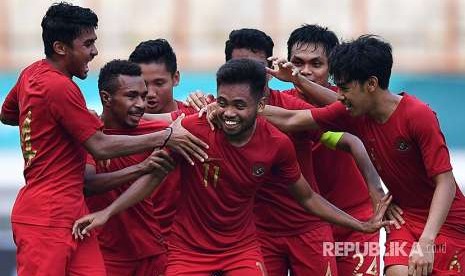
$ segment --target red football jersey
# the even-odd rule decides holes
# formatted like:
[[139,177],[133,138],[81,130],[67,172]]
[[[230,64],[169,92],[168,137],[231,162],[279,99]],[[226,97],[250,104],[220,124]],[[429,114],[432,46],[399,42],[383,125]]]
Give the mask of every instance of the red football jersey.
[[12,212],[12,222],[57,227],[71,227],[75,220],[88,212],[83,195],[83,180],[86,155],[86,151],[81,145],[101,127],[100,121],[88,112],[83,95],[78,87],[72,80],[56,69],[46,59],[34,63],[25,69],[3,103],[2,114],[5,118],[19,121],[21,144],[24,160],[24,175],[26,183],[17,196]]
[[[422,223],[426,222],[435,187],[431,177],[452,170],[449,153],[435,113],[425,104],[414,97],[404,93],[403,97],[395,110],[387,121],[381,125],[368,116],[352,117],[341,102],[337,102],[327,107],[315,109],[311,111],[315,120],[321,127],[326,129],[348,131],[358,136],[363,141],[372,161],[383,181],[393,195],[394,200],[404,211],[404,215],[407,220],[413,220]],[[465,198],[457,186],[457,191],[447,218],[441,230],[442,232],[451,235],[462,233],[462,239],[465,231]]]
[[205,253],[218,253],[226,251],[230,252],[246,250],[252,246],[257,246],[253,209],[255,193],[268,177],[274,175],[281,178],[283,183],[291,184],[296,182],[301,175],[291,141],[281,132],[261,118],[257,118],[255,132],[248,143],[240,147],[233,146],[228,141],[223,131],[219,130],[212,131],[204,116],[199,119],[195,114],[184,119],[182,123],[185,128],[209,145],[208,153],[209,159],[204,163],[197,163],[193,167],[181,158],[181,197],[169,239],[169,244],[181,249]]
[[[160,227],[156,216],[153,211],[154,207],[151,197],[148,197],[135,205],[111,217],[101,229],[98,234],[98,238],[104,258],[110,260],[135,260],[159,254],[165,251],[161,238]],[[104,161],[96,161],[88,154],[88,163],[96,167],[96,174],[117,171],[144,161],[151,153],[151,151],[114,158]],[[125,191],[129,188],[132,182],[130,182],[105,193],[94,195],[86,198],[87,205],[92,212],[102,210],[113,202]],[[114,135],[141,135],[158,131],[163,129],[168,126],[165,122],[151,121],[141,121],[136,128],[126,129],[103,129],[104,133]],[[171,173],[161,185],[168,181],[169,183]]]
[[[283,182],[278,178],[272,178],[268,180],[267,185],[263,185],[257,192],[254,211],[256,215],[256,223],[258,231],[270,235],[283,236],[300,234],[321,226],[327,223],[316,216],[309,214],[294,198],[289,191],[287,182]],[[319,192],[315,179],[312,161],[312,150],[313,142],[318,142],[321,135],[321,131],[307,131],[293,134],[289,136],[294,145],[298,161],[303,175],[311,187],[315,192]],[[314,108],[313,106],[298,98],[271,89],[267,104],[293,110]]]
[[[372,207],[368,191],[367,185],[362,175],[358,169],[354,160],[351,154],[338,150],[332,150],[320,143],[316,143],[313,148],[313,159],[316,160],[313,164],[316,180],[322,196],[339,208],[357,217],[357,210],[372,210]],[[283,92],[300,98],[301,96],[297,89],[291,89]],[[330,89],[337,92],[337,86],[331,86]]]

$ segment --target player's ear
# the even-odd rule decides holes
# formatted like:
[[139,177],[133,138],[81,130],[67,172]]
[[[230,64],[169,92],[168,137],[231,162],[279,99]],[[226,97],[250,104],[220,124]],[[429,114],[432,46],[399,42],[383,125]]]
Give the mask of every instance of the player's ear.
[[257,112],[260,113],[264,111],[266,104],[266,99],[267,98],[263,97],[259,99],[258,102],[258,107]]
[[177,86],[179,84],[180,78],[180,72],[178,71],[176,71],[173,76],[173,86]]
[[58,55],[62,56],[66,55],[67,47],[68,46],[64,43],[60,41],[54,41],[52,45],[54,52]]
[[104,107],[106,106],[108,107],[111,103],[111,94],[108,92],[104,90],[102,90],[99,92],[101,99],[102,103]]
[[368,92],[372,92],[376,91],[376,90],[378,86],[378,78],[375,76],[370,76],[365,83],[366,87],[366,89]]

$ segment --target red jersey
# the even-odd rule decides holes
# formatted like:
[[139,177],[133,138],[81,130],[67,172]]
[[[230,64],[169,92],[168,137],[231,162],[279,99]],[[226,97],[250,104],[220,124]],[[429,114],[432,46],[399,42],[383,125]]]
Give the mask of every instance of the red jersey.
[[[354,160],[351,154],[338,150],[332,150],[320,143],[316,143],[313,148],[313,158],[318,161],[313,163],[316,180],[320,190],[321,195],[336,206],[341,209],[356,217],[359,211],[372,213],[372,207],[368,190],[367,185]],[[291,89],[283,92],[297,97],[302,97],[297,89]],[[329,86],[330,89],[337,92],[337,86]],[[336,168],[343,168],[342,172]],[[350,197],[346,196],[350,193]]]
[[[205,117],[199,118],[195,115],[186,118],[181,122],[186,129],[209,145],[207,152],[209,159],[204,163],[196,163],[193,167],[180,159],[181,173],[181,194],[183,198],[178,203],[178,208],[169,239],[171,245],[184,250],[206,253],[214,253],[242,251],[258,246],[253,210],[255,194],[260,185],[264,184],[267,178],[274,176],[280,177],[283,183],[291,184],[296,182],[301,175],[291,141],[277,129],[262,118],[257,118],[256,128],[249,142],[241,147],[234,146],[229,143],[223,131],[219,130],[212,131]],[[263,145],[274,145],[270,148]]]
[[[157,218],[153,212],[154,206],[150,197],[148,197],[131,207],[111,217],[103,227],[99,231],[98,238],[103,255],[106,260],[135,260],[159,254],[165,251],[160,234],[160,227]],[[105,162],[96,162],[91,155],[88,154],[87,163],[96,167],[96,174],[105,173],[117,171],[144,161],[151,154],[151,150],[146,152],[113,158]],[[128,189],[133,182],[130,182],[104,193],[90,196],[86,198],[86,202],[90,210],[94,212],[104,209],[119,197],[123,193]],[[145,121],[141,120],[139,124],[136,128],[126,129],[103,129],[104,133],[112,135],[142,135],[162,130],[168,126],[165,122],[155,121]],[[169,181],[168,177],[162,185]]]
[[[256,219],[257,230],[266,234],[280,236],[295,235],[303,233],[326,224],[321,218],[310,214],[298,203],[288,190],[288,184],[277,178],[268,179],[267,185],[263,185],[257,192],[254,211],[256,215]],[[319,190],[315,180],[312,161],[312,151],[313,141],[318,142],[321,135],[321,131],[307,131],[290,135],[291,141],[293,142],[298,161],[303,175],[313,190],[318,193]],[[268,100],[268,105],[278,106],[287,109],[293,110],[314,108],[313,106],[298,98],[275,90],[271,90]]]
[[[435,113],[425,104],[414,97],[404,93],[402,98],[396,109],[385,123],[381,124],[366,116],[352,117],[342,103],[338,102],[324,108],[315,109],[311,111],[314,119],[322,128],[339,130],[351,132],[359,137],[363,142],[377,171],[392,194],[395,202],[404,210],[404,217],[408,220],[416,221],[424,224],[426,222],[435,187],[431,177],[452,170],[449,153]],[[441,231],[450,235],[461,233],[462,237],[465,230],[465,199],[458,186],[456,194],[446,220]]]
[[25,69],[21,74],[16,84],[8,94],[2,107],[2,115],[9,119],[19,121],[21,144],[24,160],[24,175],[26,183],[17,196],[12,212],[11,222],[47,226],[71,228],[74,221],[88,212],[83,195],[83,180],[86,156],[86,151],[81,145],[101,127],[100,121],[88,112],[84,98],[78,86],[68,77],[56,69],[46,59],[34,63]]

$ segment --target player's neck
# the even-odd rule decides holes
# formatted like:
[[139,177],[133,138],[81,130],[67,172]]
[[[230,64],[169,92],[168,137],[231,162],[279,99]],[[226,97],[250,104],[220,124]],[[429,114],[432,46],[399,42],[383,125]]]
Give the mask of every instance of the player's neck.
[[71,79],[72,79],[72,76],[67,69],[66,66],[62,60],[59,60],[52,58],[47,57],[46,60],[49,64],[57,70],[59,71]]
[[178,106],[176,101],[173,98],[173,100],[165,105],[159,112],[160,114],[164,113],[168,113],[179,110],[178,109]]
[[388,121],[388,120],[394,112],[398,106],[402,97],[398,95],[393,94],[388,90],[381,90],[375,93],[377,93],[374,99],[373,109],[370,111],[368,115],[377,122],[382,124]]
[[226,135],[226,138],[230,144],[236,147],[241,147],[247,144],[252,138],[256,128],[257,123],[256,119],[253,125],[253,126],[241,133],[237,135],[231,136]]

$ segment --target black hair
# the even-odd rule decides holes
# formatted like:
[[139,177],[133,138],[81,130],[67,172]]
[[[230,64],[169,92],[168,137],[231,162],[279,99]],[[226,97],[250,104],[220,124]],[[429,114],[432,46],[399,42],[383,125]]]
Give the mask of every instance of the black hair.
[[42,20],[41,24],[42,28],[42,37],[44,45],[44,52],[47,57],[51,57],[55,54],[53,47],[54,42],[59,41],[64,43],[69,46],[72,46],[72,42],[84,31],[97,28],[98,21],[98,17],[91,9],[73,5],[65,2],[59,2],[61,3],[56,3],[50,6]]
[[248,84],[250,88],[250,91],[254,99],[258,100],[264,96],[264,90],[267,82],[266,75],[266,71],[264,65],[255,60],[244,58],[240,58],[234,59],[228,61],[223,65],[219,68],[216,74],[217,86],[218,87],[224,84]]
[[243,28],[244,29],[234,30],[229,34],[229,39],[225,43],[225,57],[228,62],[232,57],[232,53],[234,49],[246,49],[250,50],[255,53],[261,51],[263,51],[266,55],[267,58],[273,55],[273,49],[274,45],[273,41],[270,36],[263,32],[257,29],[253,29]]
[[177,59],[174,51],[168,41],[164,39],[157,39],[155,40],[150,40],[142,42],[138,45],[130,55],[129,60],[136,63],[152,63],[165,64],[167,70],[173,75],[177,72]]
[[378,84],[381,89],[387,89],[389,85],[389,81],[393,64],[392,49],[390,44],[384,41],[380,37],[373,35],[363,35],[355,40],[343,43],[333,49],[329,59],[329,72],[337,84],[341,84],[353,81],[357,81],[361,83],[365,82],[370,77],[375,76],[378,80]]
[[99,75],[98,81],[98,85],[99,91],[106,91],[112,94],[119,88],[118,78],[120,75],[133,76],[141,76],[141,69],[139,65],[135,63],[125,60],[115,59],[105,64],[101,69]]
[[323,27],[318,25],[313,25],[305,24],[300,27],[294,30],[291,34],[287,42],[288,61],[289,59],[290,61],[292,48],[295,44],[298,47],[303,44],[315,44],[315,46],[321,45],[324,49],[326,56],[329,56],[333,48],[339,44],[339,41],[337,37],[334,32],[330,31],[327,27]]

